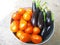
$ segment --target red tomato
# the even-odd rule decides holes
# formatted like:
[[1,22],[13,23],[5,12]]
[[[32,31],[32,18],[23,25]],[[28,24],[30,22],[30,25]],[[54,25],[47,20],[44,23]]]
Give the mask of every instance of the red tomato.
[[19,8],[18,12],[21,16],[22,15],[24,14],[26,10],[23,8]]
[[28,26],[25,30],[26,33],[33,33],[33,27],[31,25],[29,28]]
[[15,20],[19,20],[21,17],[21,15],[17,12],[15,13],[13,13],[12,18]]
[[24,33],[23,33],[19,39],[23,42],[30,42],[31,38],[30,34]]
[[19,29],[19,22],[18,21],[14,21],[10,24],[10,28],[12,32],[17,32]]
[[34,27],[33,30],[33,34],[39,34],[41,30],[37,27]]
[[17,32],[16,35],[19,39],[21,36],[24,32],[20,30],[20,31]]
[[23,19],[21,19],[20,22],[19,26],[20,30],[25,30],[27,26],[27,22]]
[[28,27],[32,26],[32,25],[29,21],[27,25],[28,25]]
[[23,20],[30,21],[31,17],[28,13],[24,13],[23,18],[25,19]]
[[32,9],[31,8],[27,8],[26,12],[32,16]]
[[31,38],[32,42],[36,44],[43,42],[42,41],[42,37],[38,35],[32,35]]

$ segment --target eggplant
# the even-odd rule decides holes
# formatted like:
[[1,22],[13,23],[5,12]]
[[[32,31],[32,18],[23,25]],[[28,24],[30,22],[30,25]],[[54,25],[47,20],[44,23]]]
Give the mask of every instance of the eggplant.
[[47,26],[50,26],[52,23],[51,11],[47,11],[46,16],[46,22]]
[[41,30],[41,35],[43,38],[43,40],[46,40],[49,36],[50,38],[50,36],[53,31],[53,23],[51,15],[51,11],[47,11],[45,16],[44,27],[42,31]]
[[39,13],[40,11],[39,7],[37,7],[35,13],[34,11],[31,19],[31,22],[33,26],[37,26],[38,24],[37,25]]
[[41,36],[43,37],[43,40],[46,39],[47,28],[45,26],[41,32]]
[[32,2],[32,11],[35,12],[36,10],[36,2]]
[[45,38],[45,33],[47,33],[47,31],[46,22],[44,20],[44,26],[41,32],[41,37],[42,35],[44,41]]
[[39,14],[38,19],[38,27],[42,30],[44,26],[44,18],[42,10]]
[[43,40],[45,40],[50,37],[50,36],[53,31],[53,24],[47,27],[46,28],[46,29],[43,36]]

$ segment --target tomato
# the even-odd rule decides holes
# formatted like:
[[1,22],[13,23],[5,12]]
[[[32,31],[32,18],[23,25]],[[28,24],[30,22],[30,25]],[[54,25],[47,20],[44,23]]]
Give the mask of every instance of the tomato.
[[41,30],[37,27],[34,27],[33,30],[33,34],[39,34]]
[[19,8],[18,12],[21,16],[22,15],[27,11],[23,8]]
[[17,32],[19,29],[19,21],[14,21],[10,24],[10,28],[12,32]]
[[28,25],[28,27],[32,26],[32,25],[29,21],[27,25]]
[[27,8],[26,11],[26,12],[32,16],[32,9],[31,8]]
[[16,34],[16,35],[19,39],[24,32],[22,31],[18,31]]
[[27,22],[23,19],[21,19],[20,22],[19,26],[20,30],[25,30],[27,26]]
[[17,12],[15,13],[13,13],[12,18],[15,20],[19,20],[21,17],[21,15]]
[[31,38],[32,42],[36,44],[43,42],[42,41],[42,37],[38,35],[32,35]]
[[13,33],[17,33],[14,35],[18,36],[16,37],[23,42],[32,42],[36,44],[43,42],[42,41],[42,37],[38,35],[41,31],[38,27],[33,27],[32,23],[31,25],[31,21],[32,13],[33,13],[31,8],[23,9],[25,8],[19,8],[19,10],[17,12],[13,13],[12,17],[13,21],[11,20],[12,21],[10,25],[10,28]]
[[31,25],[29,28],[28,26],[25,30],[26,33],[31,33],[31,35],[33,31],[33,27]]
[[30,34],[25,33],[21,35],[20,40],[23,42],[30,42],[31,37]]
[[31,17],[28,13],[24,13],[23,18],[25,19],[23,20],[30,21]]

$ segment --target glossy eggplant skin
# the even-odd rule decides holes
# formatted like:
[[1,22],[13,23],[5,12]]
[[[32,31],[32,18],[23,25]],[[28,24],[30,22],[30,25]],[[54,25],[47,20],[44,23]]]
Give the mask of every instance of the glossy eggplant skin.
[[39,11],[38,22],[38,27],[42,30],[44,26],[44,18],[42,10],[40,13]]
[[51,15],[51,11],[47,11],[46,16],[46,21],[44,23],[44,27],[41,33],[41,35],[43,38],[43,40],[46,40],[50,35],[53,31],[53,27],[54,29],[53,24],[54,26]]
[[32,2],[32,11],[35,12],[36,10],[36,2]]
[[46,16],[46,25],[49,26],[50,26],[52,22],[51,11],[47,11]]
[[41,35],[44,41],[44,39],[46,39],[47,34],[46,36],[47,30],[47,28],[45,26],[41,32]]
[[50,26],[46,27],[45,28],[43,32],[42,31],[43,36],[42,34],[43,40],[46,40],[49,36],[50,38],[50,36],[53,31],[53,27],[54,29],[53,24],[53,22]]
[[37,25],[38,21],[38,18],[40,10],[39,8],[36,8],[35,13],[34,11],[31,19],[31,22],[33,26],[37,26],[38,24]]

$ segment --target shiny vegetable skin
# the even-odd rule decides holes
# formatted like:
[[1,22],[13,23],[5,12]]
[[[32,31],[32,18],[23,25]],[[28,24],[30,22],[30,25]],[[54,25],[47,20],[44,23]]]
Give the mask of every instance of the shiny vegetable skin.
[[53,23],[51,15],[51,11],[47,11],[46,16],[46,21],[44,21],[44,27],[41,33],[41,35],[43,38],[43,40],[46,40],[53,31]]
[[46,37],[46,34],[44,33],[47,33],[47,28],[45,26],[41,32],[41,36],[43,37],[43,41]]
[[50,26],[52,22],[51,11],[47,11],[46,16],[46,22],[47,26]]
[[44,26],[44,18],[42,10],[40,13],[39,11],[38,22],[38,27],[42,30]]
[[35,13],[34,11],[31,19],[31,22],[33,26],[37,26],[38,18],[40,10],[41,9],[37,8],[36,9]]
[[45,31],[43,31],[43,36],[42,34],[43,40],[46,40],[50,35],[53,31],[53,22],[50,26],[46,27],[45,26]]
[[36,3],[34,2],[32,2],[32,11],[35,12],[36,10]]

